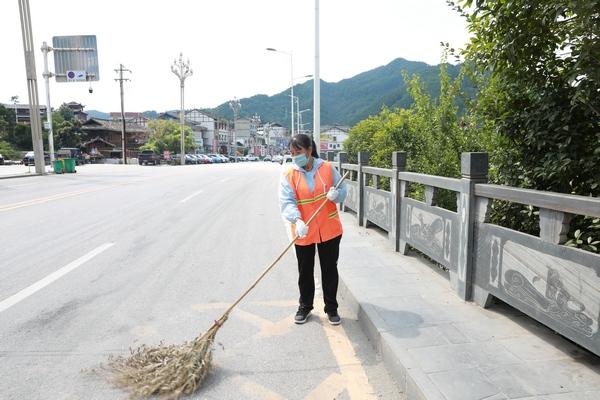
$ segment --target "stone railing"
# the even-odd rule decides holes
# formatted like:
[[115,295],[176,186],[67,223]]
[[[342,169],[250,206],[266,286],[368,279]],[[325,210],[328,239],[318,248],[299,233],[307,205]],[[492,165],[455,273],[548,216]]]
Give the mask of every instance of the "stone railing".
[[[449,269],[450,284],[460,298],[474,301],[483,307],[488,307],[495,296],[600,356],[600,255],[564,246],[572,215],[600,217],[600,198],[570,195],[487,184],[488,158],[486,153],[463,153],[461,157],[461,179],[449,178],[406,172],[406,153],[396,151],[392,157],[392,169],[368,167],[369,157],[367,153],[358,153],[358,164],[348,164],[346,153],[339,153],[339,160],[336,165],[340,172],[351,171],[347,180],[348,195],[340,209],[355,212],[360,226],[376,225],[387,232],[391,245],[397,251],[406,254],[409,245]],[[488,223],[489,208],[493,199],[539,207],[540,233],[537,237]],[[457,212],[437,207],[436,199],[440,189],[457,193]],[[419,201],[408,197],[410,183],[424,185],[425,202]],[[386,177],[386,188],[380,183]],[[333,153],[328,153],[328,159],[333,160]]]

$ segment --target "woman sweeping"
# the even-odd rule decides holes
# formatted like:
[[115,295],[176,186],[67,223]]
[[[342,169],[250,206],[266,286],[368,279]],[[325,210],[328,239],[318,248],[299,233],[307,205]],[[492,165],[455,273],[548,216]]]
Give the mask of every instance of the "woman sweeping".
[[[348,191],[343,181],[338,190],[334,187],[342,178],[333,165],[319,158],[314,142],[306,134],[298,134],[292,138],[289,148],[293,161],[292,166],[282,174],[279,193],[280,209],[283,217],[292,224],[292,234],[300,236],[295,244],[299,275],[298,283],[300,292],[299,307],[294,320],[296,324],[302,324],[307,321],[312,309],[315,289],[314,272],[315,244],[318,251],[321,268],[321,279],[325,306],[324,310],[328,317],[328,322],[335,326],[342,323],[337,310],[338,306],[337,300],[338,276],[337,264],[339,255],[339,247],[342,234],[342,227],[335,203],[343,202]],[[326,198],[329,202],[308,227],[305,223]]]

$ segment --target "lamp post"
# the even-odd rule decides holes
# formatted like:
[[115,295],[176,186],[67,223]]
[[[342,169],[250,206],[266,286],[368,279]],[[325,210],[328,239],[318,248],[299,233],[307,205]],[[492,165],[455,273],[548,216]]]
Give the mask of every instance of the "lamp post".
[[237,162],[237,155],[236,122],[241,108],[241,104],[238,99],[234,97],[234,99],[229,102],[229,105],[233,112],[234,119],[233,132],[233,152],[234,162]]
[[313,96],[313,106],[314,110],[313,115],[313,137],[317,147],[317,151],[320,151],[320,44],[319,29],[320,25],[319,16],[319,0],[315,0],[315,64],[314,73]]
[[185,165],[185,156],[184,133],[184,85],[185,79],[194,73],[190,67],[189,58],[186,63],[183,60],[182,53],[180,53],[179,60],[176,59],[171,67],[171,71],[178,77],[180,81],[181,103],[180,117],[181,131],[181,165]]
[[[298,133],[300,133],[303,131],[301,130],[304,124],[302,122],[302,114],[305,112],[312,111],[309,109],[304,109],[306,110],[298,111]],[[318,152],[318,149],[317,150]]]
[[291,75],[290,73],[291,81],[291,93],[290,97],[291,107],[291,135],[294,136],[294,85],[293,62],[293,56],[291,52],[288,52],[272,48],[268,48],[265,50],[270,51],[277,52],[288,55],[290,57],[290,61]]

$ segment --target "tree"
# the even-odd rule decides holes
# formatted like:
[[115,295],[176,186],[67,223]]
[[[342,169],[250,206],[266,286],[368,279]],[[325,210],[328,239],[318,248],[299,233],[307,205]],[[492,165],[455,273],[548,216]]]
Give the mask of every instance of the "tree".
[[15,160],[20,159],[20,153],[9,143],[5,141],[0,140],[0,154],[7,160]]
[[0,104],[0,138],[5,137],[10,133],[14,132],[16,115],[14,111],[5,107]]
[[[172,120],[153,120],[148,123],[148,127],[151,132],[148,143],[140,148],[142,150],[153,150],[161,154],[166,150],[170,151],[172,153],[180,153],[180,136],[181,138],[180,124]],[[196,148],[191,128],[187,126],[184,126],[184,131],[185,147],[186,151],[192,150]]]
[[54,144],[56,149],[63,147],[77,147],[81,145],[83,133],[81,131],[81,122],[76,118],[68,105],[64,103],[58,109],[52,113],[53,123]]
[[[404,73],[407,88],[413,100],[413,104],[408,108],[391,109],[384,107],[380,113],[356,124],[350,131],[344,146],[354,160],[357,151],[369,151],[372,165],[379,167],[390,167],[392,151],[407,151],[407,170],[416,172],[451,177],[460,177],[460,153],[468,151],[491,151],[499,145],[496,135],[488,129],[479,129],[469,115],[459,114],[459,107],[464,97],[462,91],[464,77],[462,72],[455,78],[451,78],[442,62],[439,75],[439,98],[429,95],[425,85],[418,74],[411,77]],[[456,209],[456,197],[453,193],[439,191],[438,204],[449,209]],[[422,198],[423,190],[417,185],[412,185],[413,195]]]
[[504,183],[532,188],[585,195],[599,195],[600,157],[600,65],[598,57],[600,53],[600,0],[577,1],[570,0],[463,0],[458,2],[461,10],[466,17],[473,37],[464,52],[465,59],[481,82],[486,82],[480,88],[478,106],[475,110],[480,116],[493,122],[498,132],[509,138],[516,151],[505,159],[501,176]]
[[[600,97],[600,0],[461,0],[449,1],[466,17],[472,37],[463,53],[466,63],[472,67],[472,75],[480,85],[473,113],[478,119],[492,125],[511,144],[500,159],[496,183],[582,195],[600,195]],[[533,214],[532,209],[525,213],[518,207],[505,207],[497,212],[508,226],[535,232],[537,223],[522,217],[527,214]],[[580,218],[572,223],[573,228],[583,225],[600,230],[599,221],[585,222]]]

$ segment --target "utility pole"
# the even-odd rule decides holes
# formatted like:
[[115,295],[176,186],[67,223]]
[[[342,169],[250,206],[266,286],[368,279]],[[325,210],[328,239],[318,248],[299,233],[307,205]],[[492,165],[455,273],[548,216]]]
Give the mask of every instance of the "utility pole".
[[36,71],[33,38],[30,9],[28,0],[18,0],[20,14],[24,53],[28,90],[31,128],[36,174],[45,174],[45,160],[43,148],[41,129],[41,124]]
[[12,102],[14,106],[15,116],[15,123],[18,124],[18,116],[17,109],[18,99],[18,95],[13,95],[15,96],[11,96],[11,102]]
[[239,100],[238,99],[234,97],[234,99],[229,102],[229,105],[233,112],[234,119],[233,134],[233,154],[235,162],[237,162],[237,153],[236,124],[239,113],[241,108],[241,104]]
[[120,64],[119,69],[114,69],[115,72],[119,73],[119,78],[116,78],[115,81],[119,81],[120,85],[120,94],[121,108],[122,130],[122,161],[125,166],[127,164],[126,147],[126,142],[125,138],[126,134],[126,124],[124,112],[124,95],[123,82],[131,80],[123,77],[123,72],[127,72],[131,73],[132,71],[124,67],[123,64]]
[[49,80],[54,74],[48,71],[48,52],[53,51],[52,47],[48,46],[46,42],[43,42],[43,45],[41,49],[44,55],[44,69],[43,76],[45,81],[46,97],[46,106],[47,110],[46,114],[48,125],[48,140],[51,164],[54,169],[54,165],[53,163],[55,159],[54,151],[53,132],[52,112],[50,98],[50,91]]
[[190,66],[189,58],[186,63],[183,60],[182,53],[180,53],[179,60],[175,60],[171,67],[171,71],[179,78],[180,82],[181,106],[180,113],[181,135],[181,165],[185,165],[185,156],[184,133],[184,123],[185,125],[184,116],[184,83],[186,78],[194,74]]

